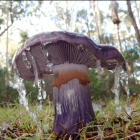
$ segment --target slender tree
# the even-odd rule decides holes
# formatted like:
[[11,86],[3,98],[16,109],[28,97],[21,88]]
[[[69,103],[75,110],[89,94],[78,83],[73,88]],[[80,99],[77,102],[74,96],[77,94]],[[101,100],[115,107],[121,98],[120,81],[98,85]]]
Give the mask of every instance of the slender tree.
[[[14,1],[10,0],[12,1],[8,1],[9,5],[8,7],[9,15],[9,22],[8,26],[5,26],[7,24],[1,21],[6,21],[5,16],[6,14],[7,16],[7,3],[3,2],[1,2],[2,4],[1,3],[0,8],[2,11],[2,15],[0,21],[0,25],[4,26],[1,29],[0,27],[0,36],[1,36],[12,26],[15,21],[20,20],[21,20],[21,18],[29,16],[32,16],[34,12],[36,15],[37,16],[38,16],[37,11],[41,11],[40,10],[42,3],[42,1],[35,2],[33,1]],[[35,6],[33,5],[35,4],[33,3],[37,3],[39,5]],[[33,6],[35,7],[34,8],[32,8]]]
[[55,1],[54,3],[53,1],[56,11],[55,17],[54,15],[52,18],[52,15],[50,15],[52,20],[55,19],[55,21],[56,27],[60,28],[64,30],[69,30],[70,22],[71,14],[70,13],[70,9],[67,7],[70,7],[69,3],[71,3],[69,1],[65,1],[65,6],[63,7],[61,6],[64,1]]
[[103,33],[102,30],[102,26],[101,28],[102,25],[101,20],[101,16],[98,4],[98,1],[96,1],[97,10],[97,14],[99,23],[100,37],[101,44],[102,42],[103,44],[102,39]]
[[98,19],[97,14],[95,10],[95,1],[92,1],[93,13],[95,19],[96,27],[96,36],[97,34],[99,45],[101,43],[99,31],[98,21],[97,17]]
[[137,12],[138,19],[139,23],[139,29],[140,27],[140,8],[137,4],[137,2],[138,1],[134,0]]
[[[79,26],[76,26],[75,31],[76,32],[85,34],[92,38],[97,38],[97,36],[95,37],[96,31],[96,26],[94,25],[95,21],[93,17],[93,13],[91,10],[91,12],[85,9],[80,9],[82,10],[77,11],[77,17],[76,24]],[[89,1],[89,9],[91,8],[90,5],[91,4]]]
[[116,35],[118,43],[118,48],[121,53],[122,53],[121,40],[120,41],[119,29],[119,25],[120,21],[118,15],[117,10],[115,6],[115,1],[112,1],[111,3],[112,11],[112,15],[114,26],[116,31]]
[[6,66],[8,70],[8,39],[9,41],[8,34],[8,30],[9,16],[9,2],[7,0],[7,9],[6,7],[7,11],[6,10],[7,14],[7,32],[6,45]]
[[140,51],[140,33],[136,22],[132,11],[130,1],[127,0],[127,4],[129,16],[132,24],[134,28],[136,37],[138,42],[139,49]]
[[127,63],[128,63],[128,67],[129,75],[132,79],[132,76],[134,72],[135,67],[136,67],[138,66],[134,63],[138,63],[140,60],[138,50],[139,49],[135,46],[132,48],[124,51],[123,54]]
[[[8,45],[9,39],[8,34],[8,30],[7,28],[6,42],[6,54],[5,52],[6,59],[6,67],[8,71],[8,64],[9,63],[8,59],[9,61],[8,56]],[[9,2],[7,1],[6,13],[7,17],[7,27],[8,29],[9,17],[9,8],[8,10],[9,6]],[[8,83],[8,77],[9,76],[5,75],[5,84],[7,87]],[[8,93],[7,92],[6,87],[5,89],[5,93]],[[7,95],[8,94],[5,94],[5,100],[7,96]]]

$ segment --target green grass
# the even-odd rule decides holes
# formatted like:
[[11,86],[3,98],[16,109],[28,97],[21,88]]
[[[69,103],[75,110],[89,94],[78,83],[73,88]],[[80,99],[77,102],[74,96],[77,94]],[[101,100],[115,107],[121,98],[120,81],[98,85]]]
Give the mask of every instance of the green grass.
[[[30,110],[35,112],[37,116],[37,121],[40,125],[40,129],[38,128],[37,123],[30,118],[24,107],[18,104],[5,104],[1,107],[0,108],[0,136],[1,140],[3,138],[7,140],[14,140],[12,139],[20,140],[24,139],[33,140],[37,140],[50,139],[48,140],[62,139],[57,137],[52,131],[52,127],[54,118],[54,110],[53,103],[49,102],[49,104],[45,105],[44,103],[43,108],[41,111],[37,111],[35,106],[34,105],[30,105]],[[120,106],[121,104],[122,108],[121,114],[117,114],[115,108],[116,110],[116,106],[113,100],[111,98],[106,104],[108,105],[104,108],[102,113],[99,113],[99,111],[95,112],[96,116],[96,121],[90,123],[85,127],[80,129],[78,133],[80,135],[80,139],[82,140],[107,139],[117,140],[134,139],[140,139],[140,98],[139,98],[132,104],[131,105],[132,111],[132,115],[128,116],[125,110],[125,98],[120,99]],[[91,131],[87,131],[89,127]]]

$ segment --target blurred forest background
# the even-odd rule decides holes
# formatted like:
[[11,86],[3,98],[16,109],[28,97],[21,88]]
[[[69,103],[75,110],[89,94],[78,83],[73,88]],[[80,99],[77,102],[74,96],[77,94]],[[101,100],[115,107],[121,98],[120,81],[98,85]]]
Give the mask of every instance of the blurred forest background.
[[[72,1],[14,1],[0,1],[0,104],[7,102],[13,103],[18,101],[18,93],[13,84],[14,83],[13,76],[11,69],[12,58],[15,52],[21,44],[25,42],[29,38],[34,35],[40,32],[46,31],[61,30],[70,30],[71,15],[73,11],[72,9],[75,3]],[[126,60],[129,78],[129,85],[131,94],[135,93],[140,94],[140,1],[77,1],[77,13],[75,25],[74,32],[81,33],[88,36],[97,43],[102,44],[109,44],[115,46],[122,53]],[[91,92],[93,99],[105,99],[113,97],[113,93],[111,91],[114,81],[114,74],[113,74],[105,69],[102,70],[102,76],[100,82],[97,78],[97,71],[94,69],[89,69],[88,74],[89,78],[91,82],[90,84]],[[36,101],[37,91],[33,86],[33,83],[26,81],[24,81],[27,90],[27,94],[31,92],[30,97],[31,95],[30,101]],[[45,86],[46,91],[52,101],[52,76],[48,76],[45,80],[46,81]],[[125,90],[121,87],[121,95],[126,95]]]

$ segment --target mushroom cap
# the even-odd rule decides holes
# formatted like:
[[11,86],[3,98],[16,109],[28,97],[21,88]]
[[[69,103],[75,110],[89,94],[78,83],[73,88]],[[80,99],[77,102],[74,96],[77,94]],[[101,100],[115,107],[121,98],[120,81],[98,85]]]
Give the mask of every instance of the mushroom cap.
[[[96,57],[96,59],[100,60],[101,64],[101,67],[105,67],[110,70],[115,68],[116,64],[116,62],[120,63],[124,63],[122,65],[125,72],[126,70],[126,66],[125,61],[123,56],[115,47],[107,45],[99,44],[97,44],[94,42],[88,37],[82,34],[72,32],[64,31],[55,31],[51,32],[43,32],[35,35],[30,38],[24,43],[19,47],[14,56],[12,60],[12,70],[14,73],[14,69],[13,67],[15,62],[17,65],[17,67],[19,71],[20,75],[21,78],[26,80],[33,81],[35,76],[32,68],[31,69],[27,69],[24,64],[23,62],[22,53],[26,51],[27,59],[30,63],[32,61],[30,57],[29,58],[28,50],[30,50],[31,54],[34,53],[34,58],[36,62],[37,67],[39,71],[38,76],[39,78],[43,78],[44,74],[53,74],[53,72],[48,69],[48,71],[45,66],[46,64],[47,66],[48,61],[41,49],[41,46],[47,46],[47,44],[57,43],[58,42],[62,41],[74,46],[76,46],[80,45],[84,46],[84,49],[88,50],[90,53],[91,54]],[[92,65],[87,65],[88,67],[92,67]],[[29,79],[27,75],[31,75]],[[96,66],[94,65],[93,67],[95,68]],[[31,63],[31,67],[33,67],[32,65]],[[44,66],[43,68],[41,67]],[[24,68],[24,73],[23,71]]]

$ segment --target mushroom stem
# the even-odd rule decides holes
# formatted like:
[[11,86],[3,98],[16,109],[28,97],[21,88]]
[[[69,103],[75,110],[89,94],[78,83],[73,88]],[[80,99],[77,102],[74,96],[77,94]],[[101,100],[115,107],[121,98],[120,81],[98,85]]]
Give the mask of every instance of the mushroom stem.
[[[64,136],[66,133],[69,138],[70,134],[73,138],[77,136],[78,128],[79,130],[82,126],[86,126],[89,122],[93,121],[95,116],[94,113],[92,106],[90,89],[89,86],[89,82],[88,82],[84,85],[81,83],[79,83],[79,79],[78,78],[74,78],[65,83],[61,84],[60,88],[54,86],[53,89],[53,95],[55,111],[55,118],[53,127],[53,131],[57,134],[60,132],[61,134],[62,132]],[[71,71],[81,71],[81,73],[85,73],[87,76],[87,66],[83,65],[73,64],[61,64],[61,66],[59,65],[58,67],[58,65],[54,67],[54,81],[55,79],[55,74],[56,72],[58,77],[60,75],[62,71],[65,72],[68,70],[70,75]],[[65,77],[67,78],[68,76],[66,75]]]

